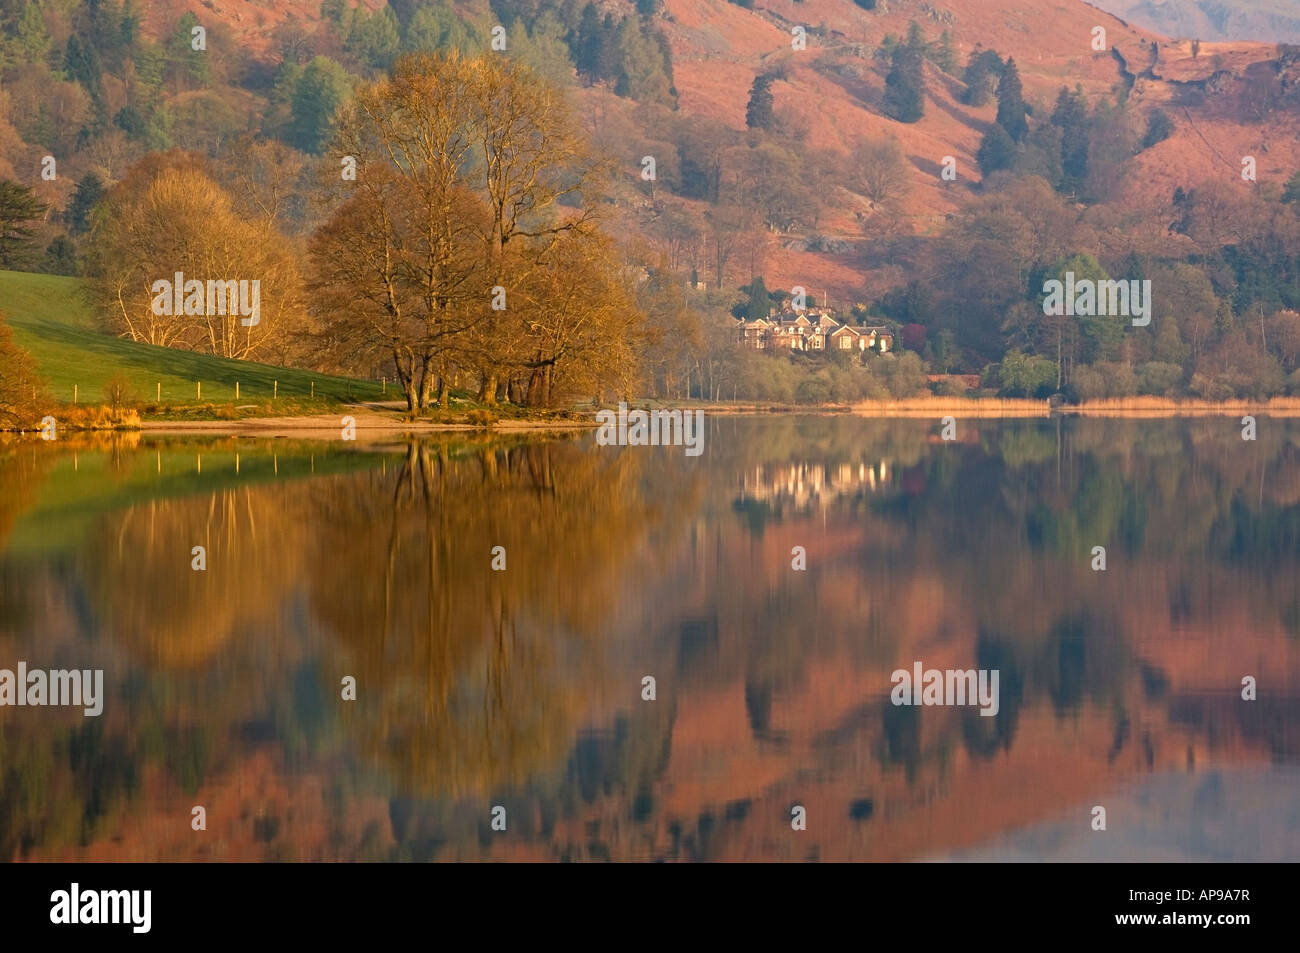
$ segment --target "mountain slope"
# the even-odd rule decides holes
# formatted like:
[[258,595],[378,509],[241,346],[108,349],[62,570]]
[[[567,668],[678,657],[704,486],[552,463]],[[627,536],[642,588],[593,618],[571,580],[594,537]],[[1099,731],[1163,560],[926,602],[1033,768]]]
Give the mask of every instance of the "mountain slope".
[[1131,22],[1172,37],[1198,38],[1204,41],[1248,40],[1262,42],[1300,43],[1300,8],[1291,0],[1095,0],[1095,5]]

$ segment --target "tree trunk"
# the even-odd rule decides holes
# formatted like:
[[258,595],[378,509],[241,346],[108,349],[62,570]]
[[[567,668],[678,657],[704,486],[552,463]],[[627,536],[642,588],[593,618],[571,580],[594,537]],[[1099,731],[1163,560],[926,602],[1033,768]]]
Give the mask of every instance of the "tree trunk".
[[419,406],[421,410],[431,406],[433,385],[436,378],[433,368],[433,357],[427,354],[422,360],[421,369],[421,377],[419,391]]
[[415,413],[418,405],[418,391],[413,370],[408,370],[403,360],[399,349],[393,348],[393,362],[399,386],[406,400],[408,412]]

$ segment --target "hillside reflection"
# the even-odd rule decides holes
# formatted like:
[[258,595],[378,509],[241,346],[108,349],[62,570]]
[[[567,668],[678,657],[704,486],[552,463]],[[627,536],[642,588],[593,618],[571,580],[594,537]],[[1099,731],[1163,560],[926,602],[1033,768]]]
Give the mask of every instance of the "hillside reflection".
[[[1211,772],[1231,803],[1279,815],[1278,860],[1300,856],[1296,795],[1281,805],[1269,773],[1300,761],[1300,424],[1262,420],[1259,441],[1245,444],[1231,420],[966,422],[961,443],[942,443],[928,421],[811,418],[711,419],[702,458],[671,448],[599,448],[592,438],[431,439],[380,449],[280,441],[137,440],[0,443],[0,666],[104,668],[109,700],[97,720],[69,710],[0,707],[0,855],[15,859],[911,859],[1040,844],[1026,833],[1086,812],[1151,779]],[[1001,709],[893,707],[889,673],[918,661],[935,668],[998,668]],[[1117,809],[1106,834],[1159,851],[1150,816]],[[1194,824],[1205,798],[1178,798],[1179,824]],[[793,804],[808,808],[808,831],[790,830]],[[207,807],[208,831],[190,830],[190,808]],[[507,831],[490,829],[492,805],[507,808]],[[1258,680],[1258,701],[1241,700],[1242,677]],[[1093,547],[1106,547],[1107,571],[1091,570]],[[643,676],[655,676],[656,700],[642,700]],[[206,571],[192,569],[193,546],[205,547]],[[356,701],[341,697],[346,677],[356,680]],[[806,553],[806,571],[791,568],[796,546]]]

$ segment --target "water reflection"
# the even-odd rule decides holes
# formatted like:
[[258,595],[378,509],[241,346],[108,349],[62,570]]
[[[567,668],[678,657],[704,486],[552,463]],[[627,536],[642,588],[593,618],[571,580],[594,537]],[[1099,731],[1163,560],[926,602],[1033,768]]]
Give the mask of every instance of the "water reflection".
[[[700,459],[657,448],[598,448],[592,438],[449,438],[369,449],[278,440],[89,439],[0,443],[0,666],[103,667],[109,701],[98,720],[59,710],[0,707],[0,855],[17,859],[895,859],[1051,856],[1043,825],[1087,823],[1092,804],[1139,802],[1152,778],[1216,776],[1230,801],[1277,818],[1272,851],[1300,858],[1299,796],[1279,797],[1278,772],[1295,771],[1300,710],[1300,425],[1270,420],[1252,445],[1227,421],[972,421],[961,444],[942,444],[927,422],[846,418],[713,419]],[[997,668],[1001,710],[892,706],[889,673],[919,660],[931,668]],[[1156,835],[1196,824],[1208,801],[1175,797],[1161,826],[1137,810],[1111,826],[1162,859],[1176,850]],[[507,832],[489,828],[490,806],[507,807]],[[192,805],[207,807],[208,831],[190,830]],[[1259,701],[1240,700],[1244,675],[1259,680]],[[808,831],[790,830],[794,804],[808,808]],[[1092,547],[1107,547],[1107,571],[1091,571]],[[656,677],[656,700],[641,700],[643,675]],[[207,571],[191,568],[193,546],[206,548]],[[340,697],[346,676],[356,679],[356,701]],[[806,571],[791,568],[796,546],[806,551]]]

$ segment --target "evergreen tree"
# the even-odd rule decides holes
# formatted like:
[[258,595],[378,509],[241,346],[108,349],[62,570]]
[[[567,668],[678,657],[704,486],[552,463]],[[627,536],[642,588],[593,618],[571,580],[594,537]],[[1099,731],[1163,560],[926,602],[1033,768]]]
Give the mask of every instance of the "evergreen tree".
[[400,41],[398,20],[391,8],[385,7],[367,16],[362,8],[357,9],[345,47],[364,64],[373,68],[383,70],[391,66],[399,51]]
[[78,183],[68,204],[65,214],[65,219],[74,234],[83,234],[89,230],[91,222],[90,217],[92,210],[102,197],[104,192],[103,182],[94,172],[84,175]]
[[1016,145],[1004,128],[996,123],[991,126],[982,139],[976,158],[982,174],[986,176],[996,171],[1010,168],[1014,165],[1017,155]]
[[1022,141],[1028,132],[1027,111],[1020,79],[1013,58],[1008,57],[998,84],[997,95],[998,101],[997,122],[1015,142]]
[[41,269],[42,273],[66,276],[76,276],[79,272],[75,244],[67,235],[57,235],[47,247]]
[[746,290],[748,299],[744,306],[744,317],[749,320],[756,320],[768,317],[771,306],[771,299],[762,276],[754,278]]
[[509,48],[513,57],[528,65],[543,79],[555,86],[565,86],[572,82],[573,68],[568,48],[562,39],[563,29],[554,14],[548,11],[534,20],[531,27],[526,30],[522,18],[516,20],[509,30]]
[[287,137],[290,144],[306,152],[319,154],[333,134],[334,114],[350,93],[350,83],[347,73],[340,64],[326,57],[317,56],[307,65],[295,86],[291,101],[291,120]]
[[35,2],[28,2],[23,11],[16,26],[16,45],[26,62],[32,64],[44,62],[50,47],[51,40],[39,7]]
[[458,15],[446,0],[440,2],[419,6],[411,16],[403,35],[402,48],[408,52],[456,49],[466,53],[474,42],[473,31]]
[[129,53],[140,39],[140,28],[142,17],[137,9],[135,0],[125,0],[118,31],[121,49],[125,52]]
[[922,118],[924,111],[923,41],[919,38],[919,27],[909,37],[909,42],[895,46],[891,58],[891,69],[887,77],[884,98],[884,108],[887,115],[901,122],[913,123]]
[[629,16],[621,22],[618,29],[617,48],[619,52],[619,69],[617,75],[615,93],[642,102],[649,102],[669,106],[673,105],[671,85],[665,72],[663,51],[658,42],[642,28],[642,21]]
[[953,47],[951,33],[946,28],[941,34],[940,40],[929,52],[929,57],[943,72],[951,74],[956,64],[956,55]]
[[1287,182],[1281,198],[1282,203],[1293,204],[1300,201],[1300,171],[1297,171],[1289,178]]
[[770,88],[775,77],[770,74],[760,74],[754,78],[746,110],[746,124],[748,128],[770,130],[774,121],[774,98]]
[[578,25],[569,37],[569,45],[575,65],[580,73],[593,79],[598,78],[600,38],[601,34],[601,18],[598,10],[593,2],[588,2],[581,11]]
[[93,101],[100,102],[102,94],[102,68],[97,54],[93,48],[84,42],[74,33],[69,36],[65,50],[64,69],[70,78],[81,84]]
[[623,73],[622,62],[622,52],[619,33],[619,22],[614,20],[613,14],[607,13],[604,17],[599,30],[595,53],[595,78],[603,80],[618,80]]
[[963,75],[963,80],[967,88],[962,101],[971,106],[983,106],[992,94],[992,80],[1002,74],[1003,62],[994,50],[978,50],[971,53]]
[[193,49],[193,28],[200,25],[196,16],[191,12],[186,12],[181,18],[174,33],[167,43],[167,48],[170,72],[173,78],[192,82],[201,87],[208,83],[210,76],[210,53],[206,51],[197,51]]
[[35,232],[32,225],[43,217],[48,206],[35,197],[31,189],[10,180],[0,180],[0,269],[18,270],[30,261],[32,254],[31,240]]
[[669,91],[674,108],[676,108],[677,93],[673,71],[671,48],[666,35],[660,30],[654,29],[651,34],[661,53],[664,74],[669,84]]
[[1050,122],[1061,130],[1061,148],[1062,180],[1060,188],[1064,192],[1077,192],[1086,180],[1088,168],[1090,122],[1087,105],[1080,87],[1072,93],[1064,87],[1060,90]]
[[914,20],[909,22],[908,33],[906,43],[920,52],[924,56],[927,51],[924,35],[918,23]]

